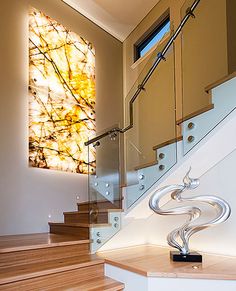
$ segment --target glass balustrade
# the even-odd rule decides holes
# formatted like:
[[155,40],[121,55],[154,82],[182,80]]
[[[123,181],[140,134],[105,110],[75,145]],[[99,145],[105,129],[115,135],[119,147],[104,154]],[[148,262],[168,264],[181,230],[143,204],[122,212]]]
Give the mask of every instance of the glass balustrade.
[[[219,92],[208,86],[233,71],[233,57],[229,53],[229,25],[232,31],[232,22],[226,20],[226,16],[229,11],[229,4],[232,10],[233,2],[224,0],[210,1],[200,1],[194,13],[196,17],[190,19],[183,29],[181,40],[182,52],[182,67],[175,67],[175,47],[174,42],[169,48],[165,55],[160,54],[173,34],[168,32],[156,46],[151,54],[140,59],[133,65],[138,75],[124,102],[124,122],[123,127],[113,126],[100,134],[96,133],[97,138],[88,146],[89,158],[89,204],[90,222],[93,226],[91,232],[91,238],[93,242],[94,251],[103,244],[119,230],[122,208],[130,208],[177,163],[177,143],[183,141],[185,155],[188,151],[235,108],[232,86],[236,82],[232,77],[223,85],[227,87],[225,98],[219,98]],[[175,74],[182,74],[183,94],[183,116],[181,120],[176,122],[176,85]],[[181,10],[183,19],[191,5],[197,2],[187,0]],[[155,70],[149,74],[152,67],[158,57],[162,59]],[[201,121],[193,119],[199,116],[205,116]],[[124,187],[124,204],[123,202],[121,185]],[[136,98],[137,89],[141,91]],[[129,130],[121,131],[128,126]],[[144,79],[148,81],[142,86]],[[229,67],[230,59],[232,63]]]

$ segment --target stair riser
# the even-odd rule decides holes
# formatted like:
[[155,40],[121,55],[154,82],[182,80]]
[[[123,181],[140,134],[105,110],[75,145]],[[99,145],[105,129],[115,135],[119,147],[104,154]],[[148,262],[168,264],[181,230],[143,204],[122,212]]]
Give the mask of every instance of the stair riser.
[[77,239],[89,239],[89,227],[78,227],[72,226],[60,225],[50,225],[50,233],[59,234],[64,234],[75,235],[79,238]]
[[98,215],[93,215],[95,214],[90,215],[87,213],[76,213],[72,214],[64,214],[64,219],[65,223],[108,223],[108,213],[98,213]]
[[17,291],[21,290],[28,291],[42,290],[45,291],[53,289],[54,290],[69,290],[65,286],[70,285],[73,281],[73,284],[81,284],[81,282],[88,280],[91,278],[98,277],[98,278],[104,275],[104,271],[103,264],[98,264],[98,265],[81,268],[69,271],[61,272],[56,274],[48,275],[16,282],[2,285],[0,285],[0,290],[9,291]]
[[41,263],[57,259],[65,258],[87,254],[89,251],[89,244],[78,244],[80,245],[76,245],[62,246],[46,248],[30,250],[19,251],[15,252],[3,253],[0,256],[0,267],[11,267],[32,263]]

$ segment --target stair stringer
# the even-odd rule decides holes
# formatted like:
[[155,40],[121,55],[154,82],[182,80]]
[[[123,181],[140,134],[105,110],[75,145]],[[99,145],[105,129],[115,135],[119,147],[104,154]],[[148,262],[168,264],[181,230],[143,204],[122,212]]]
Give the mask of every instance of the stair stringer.
[[147,189],[151,187],[157,180],[159,181],[175,164],[177,159],[177,155],[176,151],[177,147],[177,143],[173,143],[165,146],[156,150],[156,156],[160,156],[158,155],[161,154],[165,157],[159,161],[159,163],[157,159],[157,164],[152,166],[147,167],[138,170],[136,174],[138,178],[138,184],[130,185],[125,188],[125,193],[124,197],[126,197],[125,202],[125,208],[129,208],[141,197],[146,193]]
[[[147,220],[153,213],[149,207],[149,199],[156,189],[171,184],[181,183],[184,176],[191,166],[192,169],[191,174],[192,177],[200,177],[221,161],[236,149],[236,134],[231,134],[236,132],[236,110],[234,110],[220,123],[202,140],[187,154],[183,157],[182,150],[182,142],[178,142],[177,155],[177,159],[178,161],[175,166],[150,188],[143,196],[139,198],[133,206],[122,215],[122,226],[119,232],[112,237],[109,241],[105,243],[99,251],[107,250],[143,244],[149,243]],[[168,200],[163,199],[162,203],[165,204]],[[163,241],[163,245],[167,244]],[[157,229],[152,231],[158,231]]]
[[112,212],[108,210],[108,225],[104,226],[96,226],[96,224],[93,225],[93,227],[90,227],[90,237],[91,241],[90,248],[91,253],[93,254],[108,240],[118,232],[121,228],[121,212],[117,210],[117,212],[114,208]]

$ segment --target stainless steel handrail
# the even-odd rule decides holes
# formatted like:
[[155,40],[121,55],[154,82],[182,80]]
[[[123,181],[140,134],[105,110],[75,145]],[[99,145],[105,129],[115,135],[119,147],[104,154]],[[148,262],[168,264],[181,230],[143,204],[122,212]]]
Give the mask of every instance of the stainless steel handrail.
[[145,85],[161,61],[165,60],[165,55],[172,44],[182,30],[185,24],[191,16],[195,18],[194,11],[197,6],[201,0],[195,0],[191,7],[190,7],[186,10],[186,14],[185,16],[181,21],[177,29],[173,35],[169,40],[165,46],[162,51],[157,54],[157,58],[156,60],[146,75],[141,83],[139,84],[137,89],[129,102],[129,124],[128,126],[123,128],[124,129],[118,128],[116,127],[101,134],[85,142],[86,147],[87,146],[101,139],[102,138],[118,132],[120,133],[124,133],[130,129],[133,128],[133,105],[135,101],[143,89],[144,91],[145,89]]

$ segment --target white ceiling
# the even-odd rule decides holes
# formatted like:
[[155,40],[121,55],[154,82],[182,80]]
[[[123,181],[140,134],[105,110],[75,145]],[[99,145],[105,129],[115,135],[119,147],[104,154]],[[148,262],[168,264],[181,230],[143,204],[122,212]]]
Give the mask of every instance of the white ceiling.
[[159,1],[160,0],[62,0],[98,25],[118,39],[124,41],[126,38],[138,24]]

